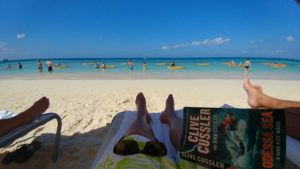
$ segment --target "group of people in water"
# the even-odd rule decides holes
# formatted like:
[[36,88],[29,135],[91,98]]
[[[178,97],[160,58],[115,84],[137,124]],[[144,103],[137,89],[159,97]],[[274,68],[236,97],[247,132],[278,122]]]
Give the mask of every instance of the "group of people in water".
[[246,58],[246,60],[244,64],[243,65],[241,61],[238,65],[234,60],[233,60],[229,62],[226,63],[227,65],[231,67],[235,67],[238,66],[243,68],[245,73],[249,72],[250,66],[251,68],[251,63],[250,58]]
[[[125,64],[128,66],[129,70],[131,70],[132,71],[134,67],[134,64],[132,60],[131,59]],[[103,70],[104,70],[109,67],[103,62],[102,61],[101,68]],[[143,67],[143,71],[145,71],[147,68],[147,63],[145,62],[143,62],[142,67]],[[95,68],[98,69],[100,69],[100,66],[98,62],[95,63]],[[110,66],[113,67],[114,69],[114,66]]]
[[[242,67],[246,73],[249,72],[250,66],[251,68],[251,63],[249,58],[248,57],[243,65],[241,61],[238,65],[234,60],[229,61],[231,62],[229,62],[224,63],[231,67]],[[280,63],[279,63],[271,62],[273,63],[265,62],[260,63],[271,67],[278,68],[282,68],[286,67],[286,64]]]
[[[234,60],[233,60],[223,63],[231,67],[239,67],[243,68],[244,72],[247,73],[248,73],[252,65],[250,59],[251,58],[246,58],[244,65],[241,61],[238,65]],[[45,63],[45,64],[49,73],[53,71],[53,67],[58,68],[63,68],[66,66],[62,66],[60,62],[57,62],[57,63],[54,67],[52,62],[49,58]],[[101,66],[98,62],[94,62],[95,67],[97,70],[101,68],[103,70],[107,69],[108,68],[116,68],[116,67],[112,65],[108,66],[103,62],[102,62]],[[16,66],[17,67],[12,67],[11,63],[10,65],[9,63],[6,68],[7,70],[16,69],[22,70],[23,68],[23,64],[22,66],[21,62],[18,62]],[[261,63],[272,67],[281,68],[283,68],[287,65],[280,63]],[[135,65],[133,61],[130,58],[126,64],[131,72],[132,71],[133,71]],[[43,65],[41,61],[39,60],[37,60],[37,67],[39,72],[43,72]],[[143,62],[142,66],[142,70],[145,71],[147,70],[148,66],[146,62]],[[172,63],[168,64],[170,69],[176,67],[176,63],[173,61]]]
[[[132,60],[131,59],[127,62],[127,66],[128,66],[130,70],[133,70],[134,64]],[[148,67],[146,62],[143,62],[142,67],[143,71],[147,70],[147,66]]]
[[[48,72],[52,72],[53,70],[53,65],[51,60],[49,60],[51,59],[47,60],[45,64],[46,64]],[[39,59],[37,62],[38,71],[41,72],[43,71],[43,65]],[[58,65],[60,65],[59,61],[57,64]]]
[[[22,70],[23,69],[23,65],[19,62],[18,61],[16,68],[17,69]],[[6,69],[9,70],[13,69],[13,67],[9,64],[8,64]]]
[[[46,64],[48,72],[52,72],[53,68],[52,67],[52,62],[49,58],[49,60],[47,60],[45,64]],[[37,67],[39,72],[42,72],[43,70],[43,65],[39,59],[37,62]],[[16,68],[17,69],[22,70],[23,68],[23,66],[21,62],[18,62]],[[8,64],[6,68],[8,70],[10,70],[14,68],[10,65],[12,64]],[[60,64],[59,61],[58,64]]]

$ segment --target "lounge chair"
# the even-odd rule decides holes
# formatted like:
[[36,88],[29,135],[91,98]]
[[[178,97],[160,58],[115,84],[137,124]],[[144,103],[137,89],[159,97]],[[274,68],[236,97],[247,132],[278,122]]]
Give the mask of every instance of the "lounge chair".
[[[117,141],[124,135],[128,128],[130,123],[135,119],[134,113],[130,112],[121,112],[114,117],[107,133],[104,141],[100,147],[97,153],[96,157],[91,165],[90,169],[95,169],[97,166],[106,156],[113,148]],[[158,140],[165,142],[168,150],[168,154],[169,158],[174,159],[176,155],[176,152],[172,146],[169,137],[168,130],[165,125],[159,124],[159,113],[151,113],[152,122],[152,129],[154,125],[156,126],[154,132]],[[300,141],[292,139],[289,137],[287,137],[287,155],[285,169],[300,169],[300,159],[297,154],[300,147]],[[221,106],[224,107],[230,107],[232,106],[226,105]],[[176,112],[180,114],[180,110]]]
[[[97,153],[96,157],[91,165],[90,169],[95,169],[100,162],[111,152],[114,146],[119,140],[125,134],[128,129],[130,124],[136,119],[136,112],[126,111],[127,112],[122,112],[117,114],[112,121],[112,124],[111,124],[104,141],[100,147]],[[159,119],[160,115],[160,113],[150,113],[151,119],[151,126],[156,138],[160,141],[165,143],[165,145],[168,151],[167,152],[168,158],[174,160],[177,158],[177,154],[175,149],[172,144],[169,137],[169,130],[167,126],[167,125],[161,123]],[[176,111],[177,113],[181,114],[183,113],[179,113],[183,110],[178,110],[180,111]]]
[[17,128],[5,135],[1,137],[0,138],[0,147],[4,147],[8,145],[15,140],[23,136],[34,129],[45,124],[46,123],[54,119],[58,120],[57,121],[57,128],[54,146],[53,154],[52,159],[55,163],[58,157],[59,143],[60,142],[61,128],[62,124],[60,116],[54,113],[45,113],[36,118],[35,120],[31,122],[21,126]]

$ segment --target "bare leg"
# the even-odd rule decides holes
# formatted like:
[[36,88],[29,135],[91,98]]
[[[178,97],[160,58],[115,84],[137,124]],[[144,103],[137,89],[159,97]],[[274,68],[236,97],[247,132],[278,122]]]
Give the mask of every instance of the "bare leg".
[[14,117],[7,119],[0,120],[0,136],[5,134],[16,128],[33,120],[48,109],[49,105],[49,99],[45,97],[43,97],[37,101],[29,108],[23,112]]
[[170,94],[167,99],[166,102],[166,107],[164,111],[162,113],[160,117],[160,121],[168,125],[170,129],[170,138],[173,145],[178,151],[179,148],[181,139],[182,131],[182,126],[183,122],[176,114],[174,108],[174,100],[172,95]]
[[300,102],[295,101],[283,100],[271,97],[267,95],[262,92],[262,88],[259,86],[252,85],[249,80],[250,79],[245,79],[244,84],[243,86],[246,91],[248,95],[248,105],[254,108],[260,107],[269,108],[285,108],[286,110],[286,126],[287,134],[295,138],[300,139],[300,133],[298,130],[300,127],[300,122],[299,124],[300,116]]
[[146,101],[144,96],[143,93],[139,93],[136,98],[137,114],[137,119],[132,123],[127,132],[125,135],[140,135],[146,137],[151,140],[155,140],[155,136],[154,135],[151,127],[149,123],[150,121],[151,120],[146,107]]
[[300,108],[300,102],[295,101],[276,99],[278,98],[271,97],[263,93],[261,87],[259,86],[252,85],[249,80],[250,79],[245,79],[243,86],[248,96],[248,105],[254,108],[260,107],[271,108]]

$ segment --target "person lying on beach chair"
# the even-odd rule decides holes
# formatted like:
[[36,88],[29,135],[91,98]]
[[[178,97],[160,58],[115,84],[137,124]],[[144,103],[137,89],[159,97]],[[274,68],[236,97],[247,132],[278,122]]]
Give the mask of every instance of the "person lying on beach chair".
[[[29,132],[43,125],[52,120],[57,119],[57,126],[55,138],[52,159],[55,163],[58,157],[62,122],[60,116],[57,114],[52,112],[43,114],[49,107],[49,98],[43,97],[36,101],[31,107],[17,115],[11,112],[6,111],[1,114],[0,125],[0,148],[5,147],[11,143],[15,140],[23,136]],[[1,160],[3,164],[8,164],[14,161],[17,163],[21,163],[26,161],[31,158],[34,152],[41,147],[41,143],[35,140],[30,144],[23,144],[12,152],[7,153],[5,157]]]
[[[150,124],[151,118],[147,111],[146,100],[143,93],[139,93],[136,98],[137,114],[137,118],[133,122],[124,136],[117,142],[109,156],[100,163],[96,168],[123,168],[128,165],[132,168],[144,168],[148,166],[157,166],[154,168],[176,168],[176,164],[166,156],[167,152],[164,143],[158,141],[154,135]],[[296,114],[299,120],[300,115],[299,109],[300,107],[300,102],[285,100],[274,98],[263,93],[261,86],[256,85],[252,85],[249,79],[245,79],[243,86],[248,96],[248,103],[251,108],[287,108],[287,120],[292,120],[288,117],[292,114]],[[169,131],[170,139],[175,149],[179,149],[181,139],[183,120],[175,113],[173,96],[171,94],[167,97],[165,110],[160,114],[160,121],[168,125]],[[287,133],[293,137],[300,139],[300,133],[298,132],[292,127],[287,127]],[[181,167],[186,168],[193,168],[197,166],[184,160],[179,161]],[[136,155],[134,156],[130,156],[128,155]]]
[[[136,97],[137,117],[132,123],[129,127],[126,133],[116,144],[113,150],[96,168],[125,168],[129,166],[132,168],[148,168],[150,165],[154,168],[176,168],[176,164],[167,157],[167,151],[164,143],[160,142],[155,138],[154,134],[150,125],[151,118],[147,110],[146,104],[146,100],[143,93],[139,93]],[[166,102],[166,107],[164,111],[161,116],[161,120],[165,121],[171,121],[171,119],[168,119],[170,114],[174,113],[174,103],[172,95],[169,96]],[[178,130],[181,126],[182,121],[176,118],[175,117],[174,122],[172,118],[172,123],[170,127],[170,132],[172,136],[180,141]],[[176,147],[178,147],[180,143],[174,142]]]
[[262,90],[262,87],[258,85],[252,85],[249,79],[245,79],[243,85],[243,87],[247,93],[248,97],[248,105],[253,108],[261,108],[282,109],[286,109],[286,122],[287,120],[286,126],[287,124],[286,129],[288,135],[297,139],[300,139],[300,132],[296,130],[300,129],[300,102],[298,101],[283,100],[266,95]]
[[28,123],[32,121],[37,117],[39,116],[47,110],[49,106],[49,99],[45,97],[42,97],[42,98],[36,101],[31,107],[17,115],[13,117],[6,119],[0,119],[0,137],[8,133],[14,129]]

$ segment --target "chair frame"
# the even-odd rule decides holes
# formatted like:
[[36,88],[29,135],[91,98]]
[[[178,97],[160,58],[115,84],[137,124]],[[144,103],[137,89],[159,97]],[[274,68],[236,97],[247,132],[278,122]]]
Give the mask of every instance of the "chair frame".
[[50,113],[46,113],[41,115],[31,122],[23,125],[17,128],[1,137],[0,138],[0,147],[4,147],[8,145],[15,140],[25,135],[29,132],[41,126],[54,119],[58,120],[57,121],[57,126],[53,152],[52,159],[53,162],[56,162],[58,157],[59,147],[61,132],[62,122],[60,117],[58,114],[51,112]]

